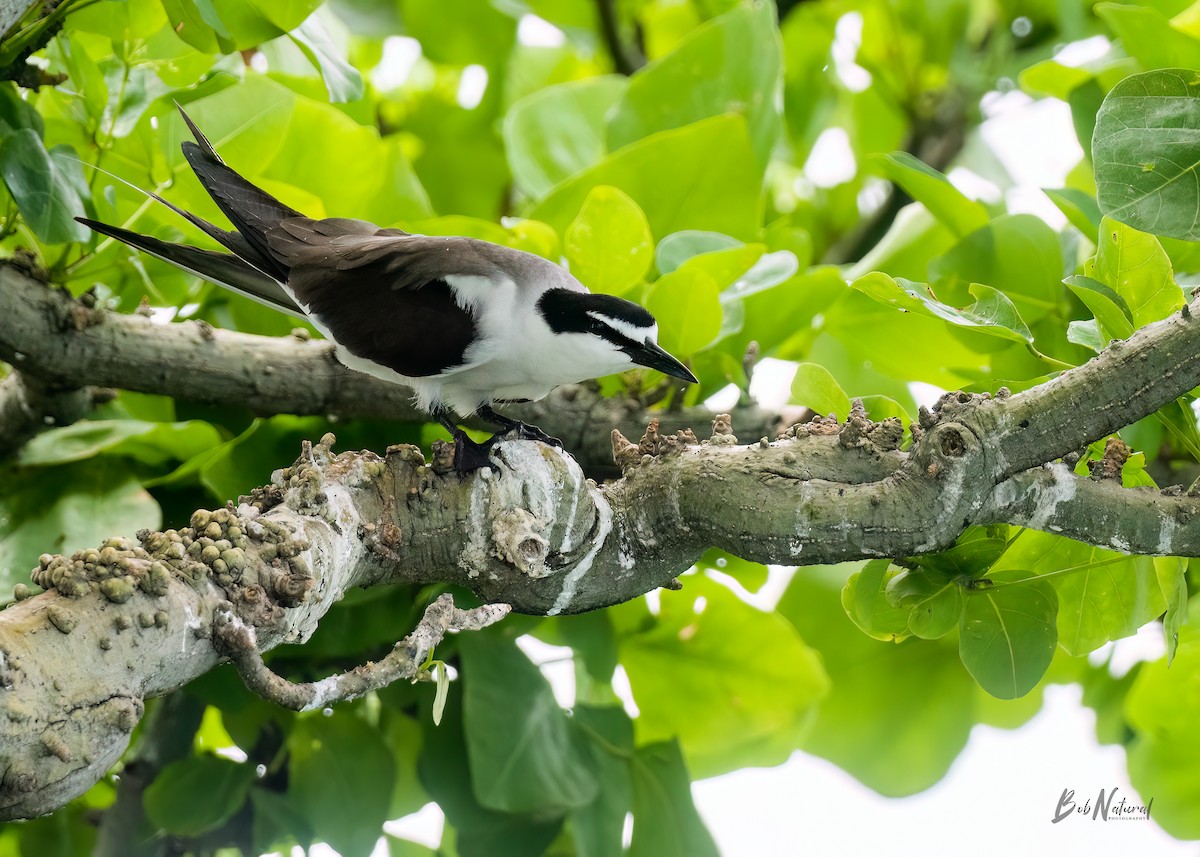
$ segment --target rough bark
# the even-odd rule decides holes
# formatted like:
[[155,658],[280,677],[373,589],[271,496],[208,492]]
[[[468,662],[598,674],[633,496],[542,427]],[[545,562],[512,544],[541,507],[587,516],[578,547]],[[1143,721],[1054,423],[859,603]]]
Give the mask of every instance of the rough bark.
[[[336,361],[330,342],[293,337],[267,337],[215,329],[201,322],[162,324],[138,314],[122,314],[84,305],[62,290],[49,288],[11,261],[0,266],[0,357],[45,388],[115,388],[246,408],[257,415],[291,414],[421,421],[428,417],[413,406],[411,390],[347,369]],[[544,401],[503,407],[505,413],[540,427],[562,440],[589,472],[609,465],[609,434],[614,426],[634,435],[645,427],[645,409],[631,400],[605,399],[585,385],[561,388]],[[774,436],[781,416],[754,406],[734,412],[735,429],[750,437]],[[701,427],[711,420],[712,413],[700,407],[661,414],[666,428]],[[34,413],[26,421],[6,423],[0,414],[0,447],[9,448],[42,418]]]
[[[638,445],[613,432],[611,446],[624,477],[602,487],[589,480],[571,456],[531,441],[497,444],[494,465],[462,480],[451,473],[449,444],[438,445],[430,462],[413,446],[334,454],[330,435],[251,496],[218,511],[197,511],[187,528],[140,534],[138,545],[118,539],[71,557],[44,556],[33,580],[51,591],[21,600],[0,615],[0,819],[49,812],[92,784],[122,752],[146,700],[205,673],[233,650],[218,629],[245,627],[256,651],[307,639],[331,605],[350,587],[394,583],[454,583],[519,612],[548,615],[599,609],[669,585],[710,546],[759,562],[807,565],[870,557],[901,557],[944,549],[970,524],[1005,522],[1060,531],[1092,543],[1140,554],[1200,556],[1200,499],[1171,492],[1120,489],[1118,481],[1079,477],[1056,460],[1148,414],[1200,384],[1200,321],[1187,309],[1112,345],[1089,363],[1019,396],[949,394],[913,428],[914,445],[902,452],[899,422],[871,423],[857,407],[845,424],[820,419],[795,427],[776,440],[739,445],[727,418],[716,419],[711,437],[701,443],[689,431],[668,435],[653,424]],[[1119,476],[1118,448],[1097,475]],[[352,691],[357,681],[340,677],[319,684],[322,693],[340,683]],[[254,674],[254,658],[246,658],[242,673]]]

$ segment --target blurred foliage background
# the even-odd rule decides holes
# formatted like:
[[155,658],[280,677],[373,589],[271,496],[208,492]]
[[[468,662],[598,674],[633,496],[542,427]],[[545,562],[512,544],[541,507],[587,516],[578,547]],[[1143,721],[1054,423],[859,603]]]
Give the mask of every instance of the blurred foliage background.
[[[0,41],[0,252],[30,248],[55,282],[122,313],[146,301],[160,322],[200,318],[222,328],[286,336],[296,323],[111,241],[99,241],[71,218],[84,214],[174,241],[202,236],[136,189],[151,189],[206,218],[221,218],[182,160],[179,102],[237,170],[309,215],[355,216],[421,233],[471,235],[564,261],[588,287],[640,300],[660,317],[664,346],[689,360],[701,380],[686,401],[748,396],[753,353],[798,364],[790,401],[843,418],[859,396],[874,417],[916,418],[918,387],[1025,390],[1183,304],[1200,268],[1185,198],[1155,228],[1128,216],[1102,221],[1093,161],[1132,161],[1153,179],[1162,162],[1103,130],[1105,96],[1133,73],[1200,68],[1200,4],[1169,0],[1124,4],[1066,0],[333,0],[68,0],[31,9]],[[1097,716],[1097,742],[1125,747],[1133,780],[1173,836],[1200,838],[1200,633],[1183,622],[1199,579],[1184,560],[1129,557],[1037,532],[997,527],[969,532],[951,552],[900,564],[861,563],[789,574],[711,552],[677,591],[582,617],[516,618],[438,649],[457,674],[441,724],[431,722],[432,686],[399,686],[316,715],[292,715],[253,698],[225,668],[152,705],[120,770],[60,813],[0,829],[0,855],[266,853],[323,840],[344,855],[370,854],[385,824],[435,800],[448,820],[439,855],[705,855],[716,851],[690,800],[690,779],[785,761],[796,749],[828,759],[885,796],[917,793],[941,779],[978,723],[1015,729],[1038,712],[1047,683],[1077,683]],[[51,428],[0,462],[0,582],[24,582],[39,553],[90,547],[106,536],[174,522],[250,489],[293,459],[301,441],[334,428],[343,448],[431,441],[437,427],[274,416],[124,392],[79,424]],[[273,651],[271,667],[296,680],[314,679],[380,655],[410,628],[434,592],[392,588],[349,594],[306,646]],[[1062,214],[1043,218],[1007,206],[1013,184],[987,123],[1030,98],[1066,103],[1076,138],[1044,140],[1075,165],[1045,197]],[[1138,452],[1124,470],[1128,485],[1185,484],[1195,476],[1200,443],[1189,399],[1120,433]],[[1118,676],[1108,668],[1106,644],[1161,619],[1168,653]],[[573,699],[557,699],[538,665],[551,651],[574,666]],[[633,375],[601,381],[607,395],[632,395],[655,380]],[[1106,107],[1125,128],[1151,113],[1137,98]],[[431,849],[387,835],[391,855],[430,855]]]

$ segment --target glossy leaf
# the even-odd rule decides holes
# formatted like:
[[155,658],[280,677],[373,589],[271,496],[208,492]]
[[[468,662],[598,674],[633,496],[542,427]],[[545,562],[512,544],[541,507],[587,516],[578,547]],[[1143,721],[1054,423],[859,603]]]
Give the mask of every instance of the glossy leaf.
[[981,203],[969,199],[942,174],[931,168],[906,152],[896,152],[878,157],[879,168],[887,177],[900,186],[914,199],[923,204],[942,223],[959,236],[965,236],[986,225],[988,221],[987,211]]
[[[495,636],[477,633],[460,637],[464,671],[463,706],[464,725],[474,793],[480,804],[495,810],[552,814],[588,804],[595,798],[597,786],[569,729],[569,721],[540,672],[512,642]],[[497,721],[507,724],[503,730],[495,728]]]
[[1052,659],[1057,640],[1056,620],[1057,602],[1054,590],[1047,582],[1037,580],[1028,572],[1013,570],[989,574],[992,585],[968,591],[960,624],[960,656],[967,669],[984,690],[1001,699],[1011,699],[1025,695],[1038,683]]
[[654,236],[690,229],[722,232],[737,238],[750,238],[757,228],[760,217],[759,192],[745,122],[738,116],[720,116],[673,130],[657,133],[614,152],[592,167],[558,185],[527,213],[563,233],[593,187],[605,184],[615,186],[631,197],[644,210]]
[[618,189],[608,186],[598,186],[589,193],[579,214],[564,235],[564,249],[573,275],[593,291],[619,295],[628,291],[645,277],[652,263],[653,239],[645,216],[635,202]]
[[86,213],[78,188],[81,183],[74,178],[81,171],[69,147],[48,151],[36,131],[31,128],[24,128],[8,135],[0,142],[0,173],[24,220],[42,241],[49,243],[87,240],[88,230],[73,219]]
[[196,836],[214,828],[226,821],[241,808],[255,776],[253,766],[210,755],[202,755],[183,759],[167,764],[145,789],[143,802],[147,818],[160,829],[180,836]]
[[621,853],[626,816],[632,808],[633,796],[630,776],[631,760],[634,754],[633,725],[623,708],[616,706],[601,707],[576,704],[573,721],[588,742],[593,758],[592,769],[599,785],[594,802],[571,811],[569,818],[578,857],[605,857]]
[[[621,639],[620,654],[640,712],[636,725],[639,744],[677,738],[695,775],[714,775],[747,764],[769,765],[781,762],[794,750],[815,705],[828,689],[827,679],[815,655],[788,624],[772,613],[765,613],[746,604],[720,584],[697,577],[689,578],[686,589],[665,599],[655,625]],[[727,645],[732,634],[743,642],[738,648]]]
[[159,423],[136,420],[85,420],[68,426],[43,432],[20,448],[16,461],[21,466],[44,466],[82,460],[101,453],[130,457],[148,464],[158,464],[171,459],[185,460],[213,448],[221,442],[220,434],[209,424],[198,421],[178,423]]
[[924,284],[894,279],[882,273],[873,273],[855,280],[850,286],[875,300],[902,310],[940,319],[954,325],[1016,342],[1032,342],[1032,334],[1014,305],[1004,293],[985,285],[974,283],[969,286],[969,293],[977,300],[971,306],[961,309],[946,305],[934,297],[931,289]]
[[316,715],[305,718],[290,739],[291,760],[288,793],[316,836],[347,857],[369,855],[381,834],[390,804],[390,788],[380,788],[380,784],[390,784],[396,775],[393,757],[376,730],[346,709],[331,717]]
[[609,122],[609,144],[612,150],[655,133],[679,127],[725,113],[745,115],[755,159],[760,169],[764,167],[782,129],[782,118],[775,95],[780,83],[781,52],[773,5],[769,3],[744,4],[692,31],[670,54],[638,71],[629,81],[629,86]]
[[1084,268],[1087,275],[1107,286],[1123,298],[1128,308],[1135,328],[1163,318],[1178,310],[1183,304],[1182,289],[1174,282],[1170,261],[1161,245],[1154,236],[1136,230],[1112,218],[1107,217],[1102,221],[1096,257]]
[[1194,177],[1200,165],[1200,95],[1197,91],[1200,73],[1200,41],[1195,40],[1196,62],[1192,69],[1177,69],[1151,72],[1125,79],[1107,95],[1098,115],[1092,153],[1095,165],[1099,208],[1104,214],[1143,231],[1193,241],[1200,239],[1200,219],[1195,215],[1200,206],[1200,190]]
[[891,581],[902,572],[899,568],[891,567],[888,560],[875,560],[866,563],[862,569],[849,577],[842,592],[842,605],[848,616],[865,634],[878,640],[893,642],[900,642],[908,636],[908,608],[896,606],[888,596]]
[[646,308],[655,316],[659,326],[659,344],[675,355],[689,355],[708,345],[718,334],[721,328],[722,312],[718,284],[702,271],[693,269],[676,271],[659,279],[654,285],[645,301]]
[[310,17],[288,34],[291,39],[320,72],[331,102],[353,101],[363,97],[364,83],[359,71],[348,63],[318,16]]
[[840,420],[845,420],[850,411],[851,405],[850,399],[829,371],[819,364],[811,363],[800,363],[791,383],[791,401],[809,408],[817,414],[825,416],[833,414]]
[[634,828],[629,853],[630,857],[717,857],[718,853],[710,835],[701,821],[692,801],[689,773],[678,745],[673,742],[664,742],[638,748],[630,764],[633,793]]
[[512,106],[505,117],[503,131],[509,165],[518,184],[527,195],[538,198],[571,176],[597,164],[607,152],[605,121],[606,114],[622,95],[628,84],[628,78],[615,75],[570,82],[548,87],[523,98]]

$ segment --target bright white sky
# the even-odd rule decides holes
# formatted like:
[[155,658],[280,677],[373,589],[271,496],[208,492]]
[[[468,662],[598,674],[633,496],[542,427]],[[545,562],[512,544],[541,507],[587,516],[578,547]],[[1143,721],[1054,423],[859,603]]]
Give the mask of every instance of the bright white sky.
[[[1084,796],[1117,787],[1120,795],[1137,798],[1128,781],[1124,750],[1096,744],[1094,714],[1082,704],[1077,686],[1047,688],[1044,708],[1030,723],[1012,732],[979,725],[945,780],[921,794],[900,800],[881,797],[829,762],[797,752],[785,764],[769,769],[747,769],[696,783],[692,789],[697,806],[725,857],[765,857],[879,854],[891,857],[939,857],[943,855],[1084,854],[1090,857],[1198,855],[1196,844],[1176,841],[1151,822],[1102,822],[1080,817],[1052,825],[1050,819],[1064,787]],[[1067,106],[1054,100],[1034,101],[1016,90],[984,100],[988,117],[980,135],[1016,183],[1003,192],[1009,211],[1033,213],[1059,229],[1065,220],[1039,189],[1064,185],[1066,173],[1081,157]],[[833,129],[823,135],[803,171],[814,186],[828,186],[853,175],[854,161],[844,131]],[[852,13],[839,25],[835,64],[837,73],[853,88],[869,85],[869,74],[853,63],[862,24]],[[536,661],[559,661],[542,667],[562,703],[570,706],[574,696],[573,677],[561,651],[525,637],[522,648]],[[765,360],[755,375],[755,393],[765,405],[777,407],[785,402],[795,365]],[[445,820],[434,803],[420,812],[387,826],[389,833],[436,846]],[[421,54],[417,42],[389,38],[376,83],[400,83]],[[1117,644],[1115,660],[1124,669],[1137,660],[1161,656],[1160,632],[1150,626],[1135,637]],[[949,177],[967,196],[997,201],[1002,189],[967,170],[955,169]],[[1056,58],[1075,66],[1104,54],[1108,42],[1101,37],[1065,47]],[[523,42],[534,43],[562,36],[550,25],[530,15],[519,31]],[[464,77],[463,101],[478,101],[487,82],[485,76]],[[773,574],[765,598],[786,582],[786,575]],[[914,391],[920,401],[937,399],[933,388]],[[334,854],[325,846],[315,846],[310,853],[322,857]],[[387,857],[383,841],[373,857]]]

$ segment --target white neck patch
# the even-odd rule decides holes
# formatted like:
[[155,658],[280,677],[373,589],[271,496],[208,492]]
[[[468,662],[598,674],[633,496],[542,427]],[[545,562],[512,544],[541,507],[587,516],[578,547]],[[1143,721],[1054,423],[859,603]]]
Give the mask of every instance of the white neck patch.
[[648,336],[657,342],[657,325],[646,327],[635,325],[623,320],[613,318],[595,311],[589,311],[586,315],[607,325],[628,338],[641,344]]

